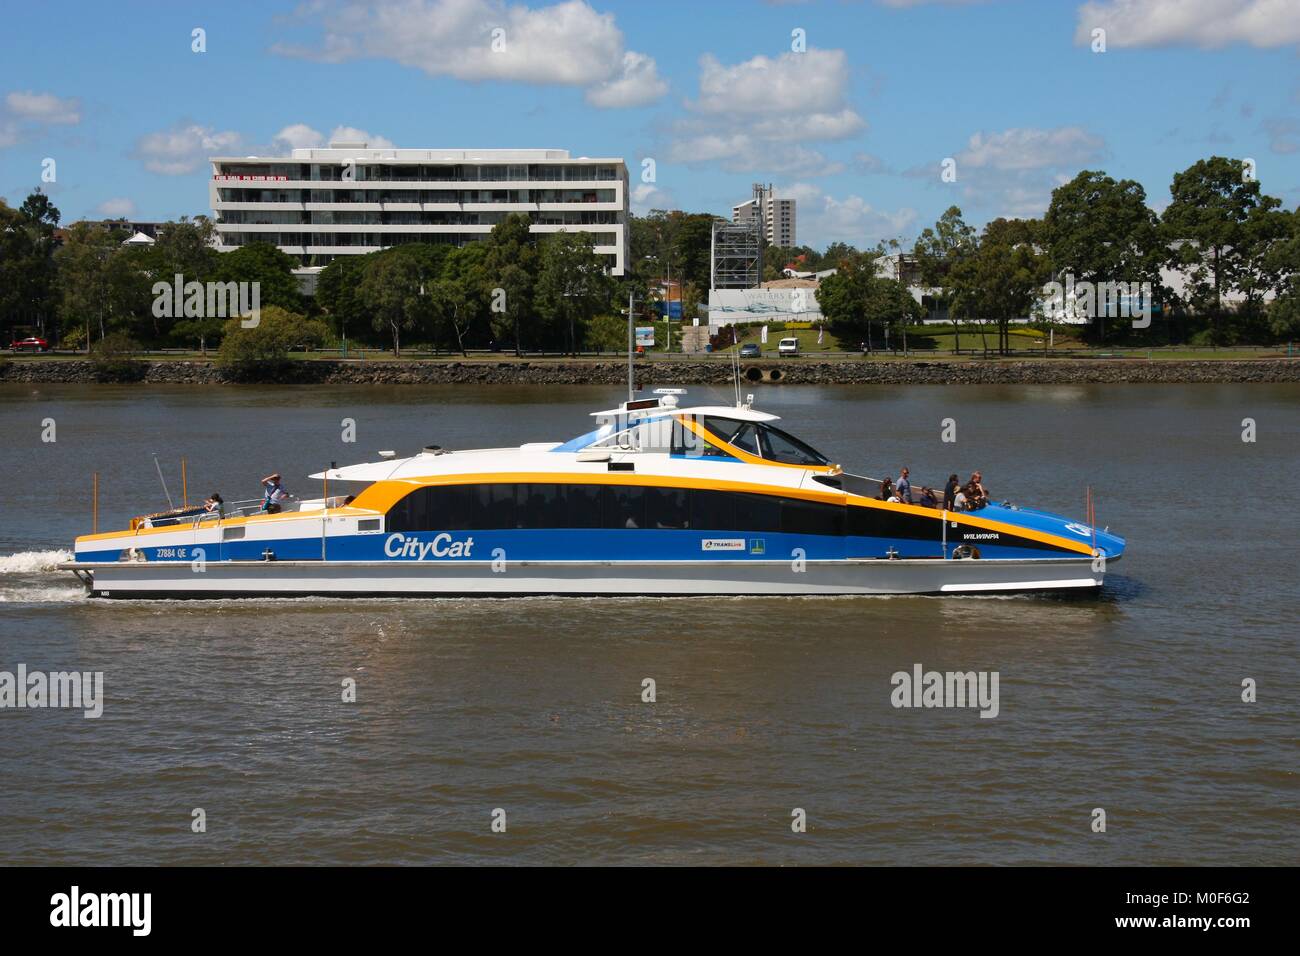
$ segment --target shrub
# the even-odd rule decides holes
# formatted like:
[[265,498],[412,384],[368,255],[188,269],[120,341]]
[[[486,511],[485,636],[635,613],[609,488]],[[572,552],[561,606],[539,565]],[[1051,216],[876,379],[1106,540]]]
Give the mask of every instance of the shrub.
[[146,364],[136,360],[132,357],[140,351],[140,345],[126,333],[116,332],[108,335],[92,346],[91,359],[93,374],[96,381],[102,383],[134,382],[143,379],[146,371]]
[[255,327],[245,328],[241,319],[235,318],[228,321],[218,354],[217,363],[232,381],[252,381],[282,375],[290,363],[289,352],[294,347],[318,347],[329,339],[329,330],[320,320],[307,320],[301,315],[272,305],[261,310],[259,322]]

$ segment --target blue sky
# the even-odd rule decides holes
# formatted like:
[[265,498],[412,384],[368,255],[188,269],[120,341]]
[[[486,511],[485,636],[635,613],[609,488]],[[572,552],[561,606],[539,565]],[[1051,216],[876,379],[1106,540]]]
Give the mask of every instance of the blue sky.
[[[54,159],[56,180],[45,185],[67,220],[108,215],[163,219],[208,212],[206,155],[264,153],[319,142],[341,126],[401,147],[564,147],[576,155],[622,156],[630,166],[636,211],[658,206],[726,214],[760,179],[799,201],[799,241],[820,247],[836,239],[864,246],[889,238],[910,239],[954,203],[977,225],[1000,215],[1040,215],[1054,186],[1086,167],[1142,182],[1155,209],[1164,208],[1171,174],[1212,153],[1255,160],[1263,187],[1293,209],[1300,203],[1300,0],[814,0],[807,2],[531,0],[315,0],[305,3],[67,3],[5,4],[0,17],[0,195],[13,205],[41,181],[43,159]],[[206,31],[206,52],[191,51],[195,27]],[[1092,29],[1105,29],[1106,51],[1093,52]],[[946,158],[955,160],[956,182],[940,178]],[[645,158],[654,159],[654,182],[641,181]]]

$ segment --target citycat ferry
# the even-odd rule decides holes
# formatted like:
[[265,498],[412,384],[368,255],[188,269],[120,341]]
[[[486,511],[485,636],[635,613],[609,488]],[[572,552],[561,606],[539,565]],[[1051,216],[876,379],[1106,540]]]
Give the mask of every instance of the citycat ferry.
[[879,480],[848,473],[746,402],[730,406],[684,406],[674,388],[594,414],[594,428],[566,441],[459,451],[430,446],[407,458],[384,452],[378,461],[328,469],[311,477],[322,481],[323,496],[267,510],[257,503],[222,511],[190,510],[137,517],[123,530],[77,537],[74,561],[62,566],[80,576],[92,595],[107,598],[218,598],[262,596],[779,595],[963,594],[1099,588],[1108,564],[1122,557],[1125,541],[1091,524],[1006,503],[961,512],[881,500]]

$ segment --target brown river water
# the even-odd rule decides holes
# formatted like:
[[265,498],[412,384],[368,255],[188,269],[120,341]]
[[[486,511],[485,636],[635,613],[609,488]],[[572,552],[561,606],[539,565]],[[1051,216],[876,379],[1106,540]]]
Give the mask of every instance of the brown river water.
[[[0,670],[103,672],[102,716],[88,720],[81,709],[0,709],[0,843],[10,864],[502,863],[511,864],[1289,864],[1298,858],[1300,532],[1292,490],[1300,462],[1300,386],[753,387],[757,406],[853,472],[880,476],[910,465],[914,487],[980,468],[994,497],[1082,517],[1085,485],[1093,486],[1099,523],[1128,538],[1100,596],[329,601],[91,602],[71,576],[48,569],[91,524],[91,472],[99,471],[101,529],[166,505],[151,456],[157,452],[173,496],[180,498],[179,458],[188,459],[189,496],[257,497],[259,476],[278,469],[292,491],[315,492],[308,472],[434,443],[458,449],[566,439],[589,429],[588,413],[619,402],[617,388],[4,386],[0,386]],[[892,674],[928,670],[997,672],[997,717],[969,708],[895,708]],[[728,403],[724,390],[692,388],[686,403]],[[956,420],[957,442],[941,442],[943,419]],[[356,420],[356,444],[342,442],[343,418]],[[1256,442],[1241,441],[1245,418],[1255,421]],[[356,680],[356,702],[342,701],[345,679]],[[806,833],[791,828],[796,809],[806,814]],[[655,701],[642,701],[644,679],[654,680]],[[1258,699],[1241,699],[1248,678]]]

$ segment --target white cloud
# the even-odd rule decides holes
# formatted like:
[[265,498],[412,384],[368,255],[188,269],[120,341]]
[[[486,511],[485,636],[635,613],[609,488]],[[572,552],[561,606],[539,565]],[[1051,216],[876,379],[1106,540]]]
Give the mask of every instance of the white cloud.
[[776,196],[796,199],[798,242],[821,249],[833,242],[845,242],[861,249],[873,247],[880,241],[902,237],[911,230],[917,219],[916,210],[906,207],[891,211],[876,207],[860,196],[852,194],[840,197],[827,193],[816,185],[798,182],[775,189]]
[[192,123],[181,123],[169,130],[146,134],[137,141],[134,154],[150,171],[166,175],[180,175],[196,171],[210,156],[237,151],[245,140],[237,131],[216,131],[211,128]]
[[48,126],[59,125],[76,125],[82,120],[80,102],[74,98],[62,98],[50,93],[40,93],[30,91],[12,91],[6,94],[0,104],[0,149],[15,145],[28,135]]
[[4,96],[6,112],[14,118],[49,125],[75,125],[81,121],[80,102],[74,98],[62,98],[50,93],[38,93],[30,91],[13,91]]
[[431,76],[446,76],[468,81],[502,81],[584,87],[593,106],[609,107],[641,105],[664,94],[666,88],[651,57],[625,50],[624,38],[611,13],[598,13],[584,0],[567,0],[536,8],[494,0],[324,0],[306,8],[301,18],[320,27],[322,35],[316,45],[278,43],[271,48],[276,53],[338,63],[363,57],[386,59],[424,71]]
[[134,217],[136,210],[136,204],[129,198],[120,197],[106,200],[97,206],[97,213],[106,218],[125,218]]
[[1092,0],[1079,7],[1075,41],[1079,46],[1092,43],[1092,30],[1105,28],[1107,47],[1150,47],[1185,45],[1212,48],[1241,43],[1264,48],[1300,44],[1300,0]]
[[993,133],[977,132],[970,137],[967,148],[956,156],[958,168],[967,167],[1011,172],[1041,169],[1064,165],[1074,165],[1079,167],[1102,157],[1105,144],[1103,139],[1076,126],[1051,129],[1015,128]]
[[352,127],[339,125],[335,127],[329,135],[328,142],[366,142],[369,148],[378,149],[390,149],[395,148],[395,144],[383,136]]
[[298,148],[319,148],[335,142],[365,142],[369,148],[380,149],[389,149],[396,148],[394,143],[385,137],[353,127],[341,125],[335,127],[328,136],[302,122],[284,127],[272,139],[270,151],[278,153],[285,153]]
[[655,184],[639,183],[631,189],[629,198],[632,211],[637,215],[643,216],[653,209],[674,209],[675,203],[672,193],[659,187]]
[[1017,128],[994,132],[977,132],[969,138],[966,148],[956,153],[955,182],[947,182],[941,177],[946,168],[938,159],[908,170],[906,176],[928,180],[941,188],[960,192],[960,203],[986,211],[990,216],[1027,217],[1040,215],[1047,207],[1052,189],[1068,181],[1081,170],[1104,159],[1107,153],[1104,139],[1080,127],[1071,126],[1051,129]]
[[774,58],[761,55],[728,67],[707,53],[700,60],[699,97],[687,104],[693,115],[672,124],[672,139],[667,151],[670,161],[689,163],[715,162],[731,172],[761,171],[765,173],[802,177],[834,174],[845,167],[806,144],[847,139],[866,129],[866,121],[848,105],[849,67],[844,51],[811,49],[803,53],[786,53]]
[[667,92],[668,84],[658,75],[657,66],[653,59],[643,54],[628,50],[624,55],[623,73],[616,78],[588,89],[585,95],[587,102],[599,108],[621,108],[645,105],[659,99]]
[[700,58],[699,98],[690,105],[700,113],[725,114],[736,112],[759,114],[799,112],[816,113],[842,109],[847,95],[849,80],[848,60],[843,50],[808,49],[805,53],[786,52],[774,58],[761,55],[732,66],[725,66],[709,53]]
[[297,148],[309,148],[322,146],[325,140],[323,134],[302,122],[284,127],[273,137],[272,144],[277,151],[288,151]]

